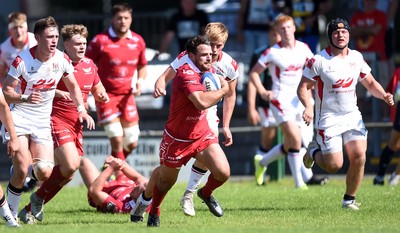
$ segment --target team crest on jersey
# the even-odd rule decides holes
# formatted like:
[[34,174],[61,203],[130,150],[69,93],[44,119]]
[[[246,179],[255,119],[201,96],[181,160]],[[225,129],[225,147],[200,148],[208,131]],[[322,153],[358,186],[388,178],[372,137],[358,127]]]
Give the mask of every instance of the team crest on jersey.
[[127,44],[128,48],[132,50],[133,50],[137,48],[137,44]]
[[55,73],[59,72],[59,67],[58,63],[53,63],[53,66],[52,71]]
[[90,67],[88,68],[82,68],[82,70],[83,70],[85,74],[91,74],[92,72],[92,68]]

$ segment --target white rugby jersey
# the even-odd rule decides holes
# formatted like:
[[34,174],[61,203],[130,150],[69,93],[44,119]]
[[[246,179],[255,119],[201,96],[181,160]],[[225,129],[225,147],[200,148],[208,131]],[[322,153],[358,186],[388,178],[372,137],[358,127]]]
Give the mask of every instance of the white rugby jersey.
[[296,40],[294,49],[283,48],[280,42],[269,48],[264,51],[260,57],[258,61],[263,67],[269,68],[273,83],[271,91],[272,90],[274,95],[273,99],[288,99],[285,97],[297,97],[297,88],[302,76],[303,69],[307,61],[313,57],[313,54],[307,45],[304,43]]
[[[239,77],[238,67],[238,63],[228,54],[222,51],[222,52],[218,58],[218,60],[212,64],[214,70],[212,71],[223,77],[229,82],[234,80]],[[170,65],[176,72],[178,68],[187,63],[192,65],[192,62],[189,57],[187,53],[187,51],[182,51],[178,56]]]
[[57,85],[61,78],[73,73],[74,69],[67,55],[57,49],[51,58],[47,61],[43,63],[34,57],[35,47],[20,53],[15,59],[10,68],[8,75],[20,81],[20,82],[16,89],[17,93],[28,95],[35,91],[40,92],[44,101],[40,104],[24,103],[13,104],[10,109],[16,113],[32,116],[32,120],[46,120],[50,121],[50,116],[52,109],[52,104]]
[[316,93],[315,99],[316,115],[316,121],[318,129],[324,129],[331,128],[331,134],[337,134],[353,128],[361,127],[360,122],[362,122],[361,115],[357,105],[356,86],[358,82],[363,80],[371,71],[369,65],[365,62],[361,53],[354,50],[348,49],[348,54],[345,58],[341,58],[333,56],[329,47],[310,59],[303,73],[305,77],[316,81],[315,89]]
[[19,49],[15,47],[14,46],[10,36],[0,45],[0,64],[6,66],[6,67],[10,67],[12,63],[18,54],[22,51],[27,50],[31,48],[37,44],[37,42],[35,38],[33,33],[29,32],[28,33],[27,40],[23,48]]

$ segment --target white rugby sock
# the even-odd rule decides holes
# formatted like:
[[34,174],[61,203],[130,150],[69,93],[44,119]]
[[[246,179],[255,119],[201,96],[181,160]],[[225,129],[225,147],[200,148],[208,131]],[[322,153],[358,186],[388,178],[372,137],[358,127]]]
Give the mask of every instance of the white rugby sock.
[[290,169],[296,185],[296,187],[304,186],[305,184],[303,180],[301,170],[302,162],[302,158],[299,153],[300,152],[289,152],[287,157]]
[[260,162],[261,165],[265,167],[269,165],[272,162],[278,159],[283,156],[283,153],[281,149],[282,145],[283,144],[277,144],[279,145],[275,145],[271,150],[266,153],[263,154],[263,158]]
[[202,180],[202,179],[206,173],[207,172],[194,166],[192,166],[191,171],[191,172],[188,184],[186,190],[195,193],[193,192],[197,192],[196,191]]
[[15,217],[12,214],[10,210],[9,206],[5,197],[5,195],[4,194],[2,198],[0,198],[0,215],[3,219],[6,222],[7,226],[17,226],[18,224]]
[[[303,163],[301,163],[301,171],[302,177],[304,182],[308,182],[313,176],[313,172],[312,169],[309,169],[305,167]],[[302,149],[301,147],[299,154],[302,159],[305,154],[307,150],[307,149],[303,147]]]
[[22,189],[18,189],[14,187],[9,183],[7,187],[7,192],[8,204],[11,212],[14,217],[17,218],[18,210],[19,205],[22,197]]

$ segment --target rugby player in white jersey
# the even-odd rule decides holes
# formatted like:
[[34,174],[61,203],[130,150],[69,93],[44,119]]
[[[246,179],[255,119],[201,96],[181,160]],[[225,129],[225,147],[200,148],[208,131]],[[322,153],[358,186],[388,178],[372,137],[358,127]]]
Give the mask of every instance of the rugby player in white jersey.
[[10,36],[3,42],[1,43],[0,48],[0,82],[2,83],[12,63],[17,55],[22,51],[29,49],[37,44],[36,40],[34,37],[33,33],[28,32],[27,17],[24,13],[18,12],[13,12],[8,15],[8,32]]
[[[9,37],[5,41],[1,43],[0,48],[0,85],[2,84],[12,63],[17,55],[21,52],[25,50],[29,49],[37,44],[36,40],[33,33],[28,32],[27,17],[25,13],[19,12],[13,12],[8,15],[8,29]],[[27,177],[24,183],[23,191],[28,191],[33,190],[36,185],[37,181],[28,177]]]
[[[58,82],[62,79],[66,86],[74,103],[77,107],[80,121],[85,121],[89,129],[93,129],[95,125],[93,120],[86,112],[80,88],[76,81],[73,73],[74,69],[68,56],[56,48],[59,36],[58,25],[52,16],[40,19],[35,23],[34,32],[38,45],[19,54],[13,62],[3,85],[3,91],[5,98],[9,104],[20,144],[20,151],[11,159],[15,170],[7,187],[8,201],[12,214],[16,218],[21,197],[24,181],[27,175],[40,181],[45,181],[50,177],[54,164],[53,142],[51,132],[50,115],[52,111],[52,104]],[[44,200],[32,193],[30,200],[32,213],[36,219],[41,217]],[[10,137],[2,126],[3,141],[6,142]]]
[[[270,102],[270,106],[277,123],[281,129],[284,137],[284,142],[275,146],[268,152],[262,155],[256,155],[254,158],[256,182],[260,185],[264,182],[264,173],[268,164],[286,154],[295,183],[295,188],[308,189],[303,179],[301,170],[302,164],[302,159],[300,152],[302,145],[301,125],[302,125],[301,115],[304,108],[300,102],[296,94],[297,86],[301,79],[303,68],[308,60],[314,55],[306,44],[295,39],[295,25],[292,17],[285,15],[281,15],[276,21],[278,31],[281,36],[281,41],[264,51],[257,62],[252,68],[249,74],[249,78],[256,88],[262,99]],[[260,75],[269,67],[272,78],[272,90],[266,90],[261,81]]]
[[330,43],[328,47],[312,58],[307,64],[297,91],[300,100],[305,107],[303,118],[306,123],[310,123],[314,117],[314,105],[310,103],[311,88],[316,88],[315,120],[317,131],[316,141],[311,142],[308,146],[308,150],[303,159],[304,165],[311,168],[315,162],[322,168],[328,172],[333,173],[341,169],[343,165],[343,144],[349,160],[349,166],[346,179],[346,188],[341,207],[353,210],[359,210],[359,203],[356,202],[355,197],[363,177],[367,146],[367,130],[357,105],[356,86],[359,82],[375,97],[383,100],[390,105],[394,105],[393,96],[385,91],[382,87],[374,78],[371,73],[371,69],[365,61],[362,54],[358,51],[349,49],[348,45],[350,38],[350,27],[346,20],[338,18],[329,22],[327,29],[327,36]]

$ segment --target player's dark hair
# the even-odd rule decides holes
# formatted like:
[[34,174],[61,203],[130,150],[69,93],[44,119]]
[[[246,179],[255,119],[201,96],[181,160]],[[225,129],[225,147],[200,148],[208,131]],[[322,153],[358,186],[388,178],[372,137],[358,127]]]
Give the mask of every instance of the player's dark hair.
[[210,41],[208,37],[203,35],[198,35],[200,36],[197,36],[188,40],[185,45],[185,48],[189,54],[190,53],[197,54],[197,47],[202,44],[211,45]]
[[132,9],[128,3],[124,2],[120,3],[118,3],[113,6],[112,11],[112,16],[115,16],[117,13],[122,12],[128,11],[128,12],[132,14]]
[[34,26],[34,34],[40,34],[47,28],[52,27],[57,29],[58,31],[58,26],[55,20],[52,16],[48,16],[48,17],[37,20]]

